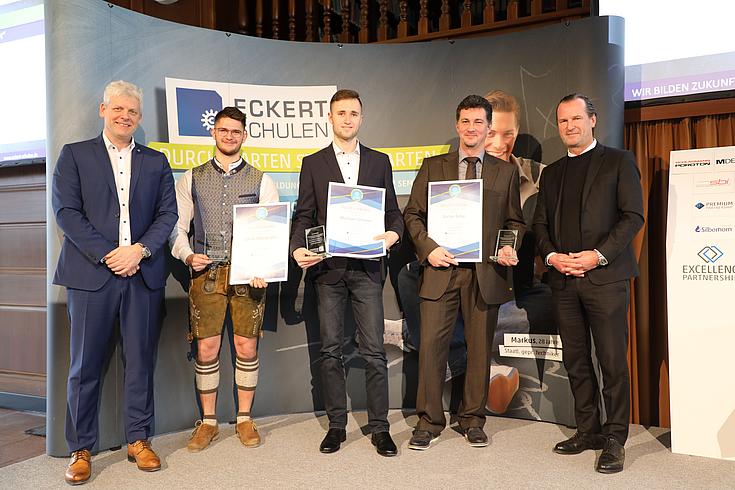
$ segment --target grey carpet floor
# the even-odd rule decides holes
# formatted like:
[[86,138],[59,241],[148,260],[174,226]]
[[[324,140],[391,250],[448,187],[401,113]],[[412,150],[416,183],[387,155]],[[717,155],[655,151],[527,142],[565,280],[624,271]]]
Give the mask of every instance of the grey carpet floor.
[[[154,488],[179,489],[200,488],[502,488],[562,488],[566,489],[599,488],[669,489],[688,488],[735,488],[735,462],[674,454],[669,449],[668,429],[633,427],[626,448],[627,455],[624,472],[613,475],[600,475],[593,470],[600,451],[573,456],[559,456],[551,452],[554,443],[571,435],[574,430],[548,423],[490,417],[485,427],[492,440],[487,448],[471,448],[456,430],[447,429],[428,451],[411,451],[407,446],[415,416],[406,417],[399,411],[390,411],[391,432],[400,449],[398,457],[386,458],[378,456],[361,429],[367,422],[365,413],[350,414],[347,440],[339,452],[329,455],[318,453],[318,445],[326,428],[326,417],[307,414],[268,417],[256,421],[265,442],[260,448],[250,449],[242,447],[234,434],[234,426],[222,424],[218,441],[202,453],[188,453],[185,447],[189,431],[158,436],[151,442],[163,461],[162,471],[144,474],[126,460],[125,450],[103,452],[93,457],[93,477],[84,488]],[[67,459],[41,456],[0,469],[0,488],[69,488],[62,480]]]

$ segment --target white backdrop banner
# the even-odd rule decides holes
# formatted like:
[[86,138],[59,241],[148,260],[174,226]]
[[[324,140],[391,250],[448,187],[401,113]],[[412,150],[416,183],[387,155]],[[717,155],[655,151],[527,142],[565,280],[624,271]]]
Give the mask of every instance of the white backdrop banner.
[[735,392],[732,379],[735,338],[735,316],[729,308],[735,291],[735,147],[671,151],[670,166],[667,242],[668,320],[672,452],[735,460]]

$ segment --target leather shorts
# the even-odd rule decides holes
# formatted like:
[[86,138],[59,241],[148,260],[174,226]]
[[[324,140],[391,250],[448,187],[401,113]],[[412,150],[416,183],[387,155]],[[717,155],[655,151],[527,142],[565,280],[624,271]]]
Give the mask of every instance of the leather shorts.
[[222,264],[197,272],[192,272],[189,291],[189,307],[191,330],[194,338],[201,339],[221,335],[228,306],[231,314],[234,334],[249,338],[255,338],[261,334],[265,301],[265,288],[254,288],[248,285],[229,285],[229,264]]

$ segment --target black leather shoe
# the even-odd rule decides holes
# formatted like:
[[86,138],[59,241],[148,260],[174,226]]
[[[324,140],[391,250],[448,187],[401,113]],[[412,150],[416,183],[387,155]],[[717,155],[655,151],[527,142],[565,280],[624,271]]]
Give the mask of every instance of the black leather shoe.
[[579,454],[584,451],[592,449],[595,450],[602,449],[606,442],[605,437],[599,434],[588,434],[576,432],[572,437],[556,444],[553,450],[556,454],[570,455]]
[[416,429],[413,433],[408,445],[409,449],[420,450],[424,450],[428,449],[433,441],[438,437],[429,431]]
[[397,455],[397,448],[388,431],[381,431],[381,432],[373,433],[371,437],[371,442],[376,448],[377,452],[379,455],[388,457]]
[[326,453],[334,453],[340,449],[340,444],[346,440],[346,430],[337,428],[330,428],[327,433],[320,445],[319,452]]
[[598,461],[596,469],[597,472],[606,474],[615,473],[622,471],[624,466],[625,452],[624,447],[612,436],[608,437],[601,455]]
[[487,436],[481,427],[471,427],[466,430],[464,434],[465,438],[472,447],[484,447],[488,445],[489,441]]

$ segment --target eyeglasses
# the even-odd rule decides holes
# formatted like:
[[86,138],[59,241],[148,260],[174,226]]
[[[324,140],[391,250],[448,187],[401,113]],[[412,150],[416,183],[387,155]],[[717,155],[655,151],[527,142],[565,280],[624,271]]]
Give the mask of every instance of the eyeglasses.
[[234,138],[239,138],[243,136],[243,131],[238,129],[229,130],[225,128],[215,128],[216,133],[221,137],[225,137],[229,134]]

